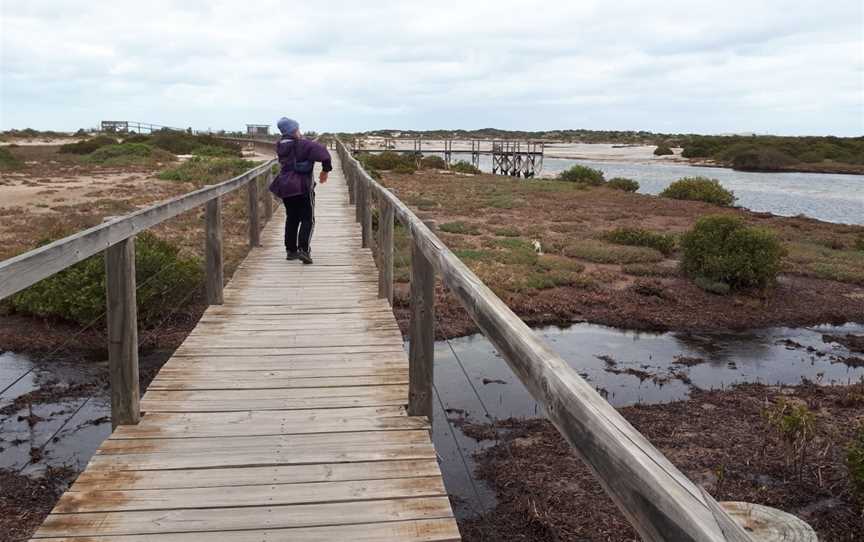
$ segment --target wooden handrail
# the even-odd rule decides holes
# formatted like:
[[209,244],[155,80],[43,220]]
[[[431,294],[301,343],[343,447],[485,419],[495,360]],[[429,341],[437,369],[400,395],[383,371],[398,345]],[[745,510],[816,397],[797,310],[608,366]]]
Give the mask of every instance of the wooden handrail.
[[10,296],[39,281],[164,221],[240,188],[268,171],[277,161],[271,160],[227,181],[199,189],[118,218],[114,219],[6,260],[0,263],[0,299]]
[[[471,316],[485,336],[489,339],[530,393],[543,407],[548,418],[592,470],[608,494],[645,541],[752,541],[750,537],[718,504],[711,496],[692,482],[605,400],[491,291],[414,213],[391,192],[370,177],[341,141],[337,140],[337,148],[345,174],[360,205],[373,199],[365,194],[373,194],[391,208],[412,237],[415,252],[422,255]],[[412,311],[412,351],[416,340],[424,342],[431,330],[417,330]],[[365,228],[371,210],[367,208],[358,211],[358,219]],[[410,373],[431,378],[431,369],[421,365]],[[429,289],[429,285],[411,285],[412,296]],[[411,389],[431,388],[431,382],[410,384]],[[426,272],[412,274],[412,278],[431,275]]]

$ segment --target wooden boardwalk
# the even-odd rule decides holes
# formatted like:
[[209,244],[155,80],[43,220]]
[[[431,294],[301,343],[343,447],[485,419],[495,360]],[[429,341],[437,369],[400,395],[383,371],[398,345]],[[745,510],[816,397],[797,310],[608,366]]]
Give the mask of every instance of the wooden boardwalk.
[[361,248],[361,235],[336,156],[329,183],[318,188],[312,267],[285,260],[282,242],[283,215],[278,212],[262,233],[262,247],[252,250],[224,291],[224,305],[209,307],[197,326],[151,384],[140,404],[145,414],[137,426],[119,426],[101,446],[87,468],[62,498],[33,538],[54,540],[203,541],[459,541],[459,534],[445,490],[425,417],[408,417],[408,362],[399,330],[387,301],[377,298],[377,273],[370,250]]

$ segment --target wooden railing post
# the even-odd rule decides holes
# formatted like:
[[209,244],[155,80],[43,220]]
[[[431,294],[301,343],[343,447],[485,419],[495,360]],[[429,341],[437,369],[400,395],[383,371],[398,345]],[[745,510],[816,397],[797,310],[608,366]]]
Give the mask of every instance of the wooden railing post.
[[223,237],[221,213],[222,209],[222,200],[221,196],[206,202],[206,245],[205,249],[206,269],[206,294],[208,305],[221,305],[223,301]]
[[410,336],[409,359],[409,395],[408,414],[414,416],[427,416],[432,419],[434,364],[434,298],[435,276],[433,266],[423,253],[415,240],[412,240],[412,249],[410,295],[410,317],[409,332]]
[[108,348],[112,427],[137,424],[140,418],[139,401],[138,344],[134,237],[130,237],[107,248],[105,252]]
[[360,188],[363,194],[363,205],[361,219],[362,244],[363,248],[371,248],[372,246],[373,231],[372,224],[372,188],[370,184],[364,180]]
[[350,204],[355,204],[355,180],[357,176],[357,172],[354,168],[346,169],[342,168],[345,174],[346,182],[348,187],[349,201]]
[[273,205],[273,194],[270,192],[269,187],[274,177],[272,170],[271,168],[263,177],[264,180],[262,193],[264,200],[264,211],[265,221],[268,222],[272,219],[274,210]]
[[248,195],[248,209],[249,241],[250,247],[255,247],[260,246],[259,206],[258,195],[258,185],[257,178],[249,181],[247,185]]
[[394,209],[385,198],[380,198],[379,203],[378,241],[379,255],[379,270],[378,293],[379,298],[386,298],[392,307],[393,301],[393,239],[394,217]]
[[[366,204],[364,200],[365,198],[365,190],[363,190],[364,179],[363,174],[356,174],[354,179],[355,213],[355,218],[362,226],[363,222],[363,210]],[[364,242],[364,247],[366,246]]]

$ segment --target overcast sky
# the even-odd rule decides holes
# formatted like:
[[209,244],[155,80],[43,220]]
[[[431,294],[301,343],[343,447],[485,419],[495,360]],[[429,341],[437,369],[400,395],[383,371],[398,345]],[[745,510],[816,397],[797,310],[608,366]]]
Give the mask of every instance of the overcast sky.
[[623,129],[710,133],[753,131],[758,133],[864,135],[864,3],[860,0],[711,0],[637,2],[628,0],[416,1],[139,0],[0,0],[1,128],[67,129],[94,126],[102,119],[135,120],[200,129],[241,129],[245,123],[273,124],[283,114],[299,119],[304,130],[351,131],[387,128]]

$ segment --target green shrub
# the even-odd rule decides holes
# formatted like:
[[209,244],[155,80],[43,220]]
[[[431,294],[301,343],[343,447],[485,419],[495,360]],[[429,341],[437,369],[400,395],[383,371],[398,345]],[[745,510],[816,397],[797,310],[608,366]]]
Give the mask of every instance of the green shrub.
[[720,215],[701,218],[692,229],[681,238],[682,255],[681,270],[692,277],[701,277],[726,284],[732,288],[765,287],[775,283],[785,251],[773,234],[767,231],[747,226],[740,218]]
[[621,190],[627,192],[637,192],[640,186],[638,182],[634,180],[627,178],[620,177],[616,177],[609,180],[606,184],[606,186],[612,189]]
[[[97,320],[105,311],[105,285],[104,252],[74,265],[10,297],[10,305],[16,312],[44,317],[53,317],[84,324]],[[200,261],[196,258],[179,255],[179,249],[149,232],[136,236],[136,272],[138,312],[139,321],[144,325],[154,323],[184,294],[199,287],[202,277]]]
[[806,405],[792,402],[782,397],[773,405],[767,408],[764,413],[769,425],[779,436],[785,446],[785,456],[787,467],[794,467],[800,478],[805,464],[808,451],[814,441],[816,424],[816,418]]
[[864,234],[859,234],[856,238],[854,245],[855,250],[862,251],[864,251]]
[[663,143],[658,145],[652,153],[657,156],[672,155],[675,153],[673,151],[667,144]]
[[738,170],[771,171],[780,170],[786,167],[797,163],[797,160],[778,150],[769,147],[755,148],[738,153],[731,158],[733,168]]
[[604,175],[602,171],[582,165],[577,164],[560,173],[558,177],[559,180],[584,184],[595,186],[601,186],[604,182]]
[[664,190],[660,194],[661,197],[665,197],[682,200],[701,201],[722,206],[729,206],[734,203],[735,197],[733,192],[724,188],[716,179],[711,179],[703,177],[684,177],[672,183]]
[[399,164],[392,169],[392,173],[403,174],[412,174],[416,172],[416,166],[412,164],[411,165],[405,164]]
[[373,169],[385,171],[393,170],[402,165],[403,171],[409,169],[413,172],[416,168],[416,163],[414,157],[390,151],[385,151],[377,154],[366,153],[359,155],[358,159],[366,170]]
[[193,154],[198,149],[204,146],[225,148],[231,152],[233,156],[240,156],[241,152],[241,145],[235,142],[222,140],[212,136],[206,135],[195,135],[183,132],[167,130],[161,130],[150,135],[148,142],[152,145],[177,155],[184,155]]
[[257,162],[236,158],[222,158],[200,157],[196,156],[187,160],[175,167],[163,171],[158,174],[159,179],[186,182],[191,182],[199,185],[211,184],[223,181],[238,175],[254,167]]
[[853,439],[847,447],[846,461],[849,473],[849,478],[853,492],[860,503],[864,506],[864,426],[860,426]]
[[66,154],[81,154],[79,155],[89,154],[103,147],[110,145],[115,145],[118,143],[116,139],[108,136],[98,136],[93,138],[71,143],[65,144],[61,146],[58,152]]
[[519,237],[521,234],[520,230],[514,227],[504,227],[495,230],[495,235],[503,237]]
[[694,277],[694,284],[698,287],[707,292],[719,295],[728,295],[731,291],[731,287],[726,283],[717,281],[701,276]]
[[606,240],[617,244],[633,246],[641,246],[653,248],[666,255],[670,255],[675,250],[675,238],[671,235],[658,233],[642,229],[632,228],[619,228],[605,234]]
[[220,157],[239,157],[241,153],[237,150],[220,146],[208,145],[203,145],[193,150],[193,154],[197,156]]
[[12,153],[7,147],[3,146],[4,147],[0,147],[0,170],[10,170],[19,168],[23,166],[23,162]]
[[452,222],[441,224],[438,229],[444,232],[457,234],[472,235],[479,235],[481,232],[477,226],[473,224],[469,224],[459,221]]
[[677,275],[677,269],[654,264],[643,264],[637,263],[635,264],[629,264],[622,266],[622,272],[629,275],[638,276],[669,277]]
[[447,168],[447,164],[443,158],[439,156],[431,155],[432,156],[427,156],[421,159],[421,168],[426,169],[437,169],[442,170]]
[[176,158],[169,153],[160,149],[155,149],[149,145],[141,143],[124,143],[120,144],[103,146],[86,157],[87,162],[110,166],[115,166],[174,161]]
[[582,259],[597,263],[616,264],[651,263],[660,261],[664,259],[663,255],[656,250],[648,247],[622,246],[595,240],[583,240],[569,243],[561,249],[564,256]]
[[461,173],[472,174],[478,174],[482,173],[482,171],[469,162],[463,160],[455,163],[450,166],[450,169],[455,172]]

